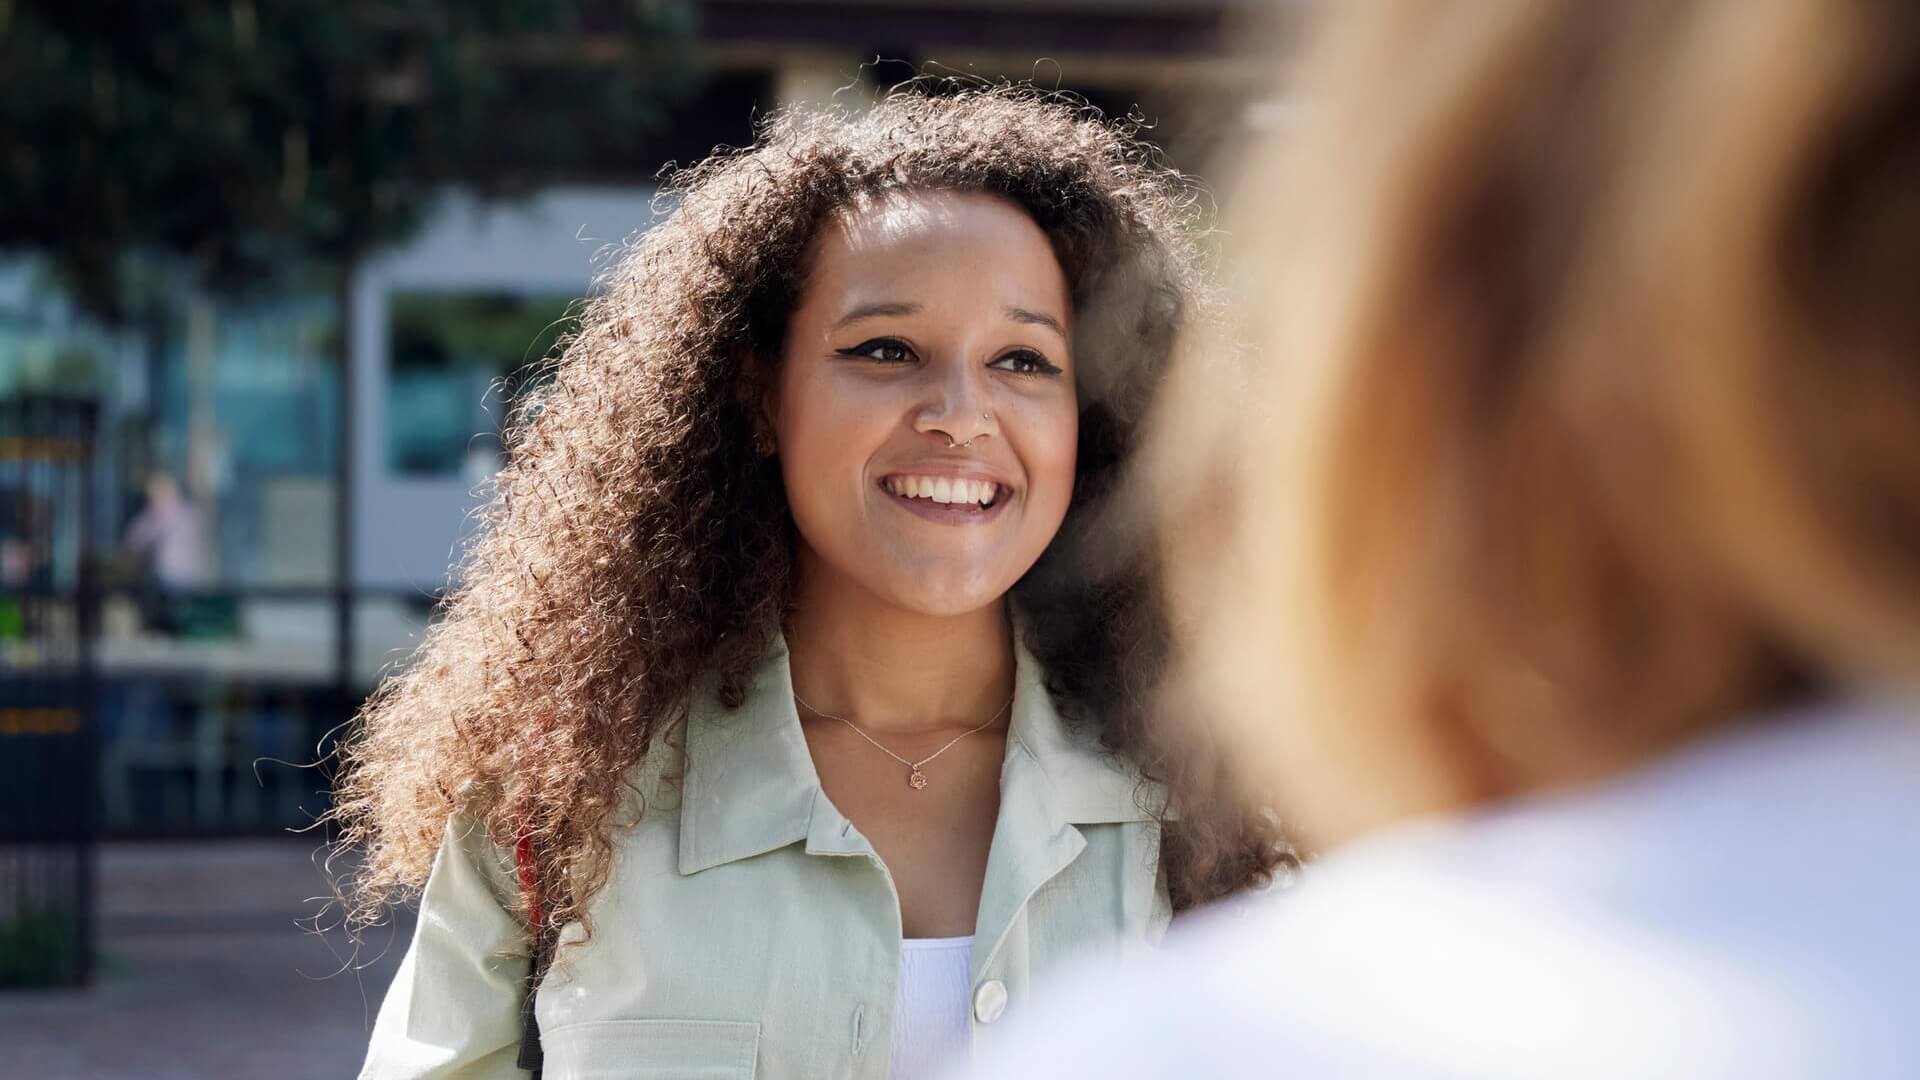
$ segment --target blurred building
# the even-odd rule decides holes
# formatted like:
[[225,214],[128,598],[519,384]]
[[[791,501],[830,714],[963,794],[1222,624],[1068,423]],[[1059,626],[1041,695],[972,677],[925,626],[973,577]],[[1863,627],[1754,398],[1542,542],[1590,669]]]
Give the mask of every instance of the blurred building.
[[[83,403],[94,431],[87,480],[90,552],[33,524],[80,511],[50,504],[0,466],[1,527],[0,604],[0,655],[17,675],[36,662],[22,614],[37,591],[87,589],[93,610],[88,698],[98,718],[101,820],[110,835],[224,834],[304,825],[323,806],[325,775],[305,768],[383,671],[406,656],[445,585],[483,481],[498,465],[497,431],[515,370],[545,354],[609,248],[648,224],[658,167],[750,141],[753,118],[786,102],[852,101],[920,72],[1033,82],[1079,93],[1111,114],[1137,116],[1181,165],[1209,162],[1247,128],[1249,95],[1266,73],[1222,50],[1222,37],[1256,0],[706,0],[696,5],[698,87],[634,158],[552,181],[514,200],[488,201],[452,184],[408,239],[367,255],[343,291],[323,275],[238,302],[158,282],[137,319],[110,330],[89,319],[31,252],[0,258],[0,400],[53,397]],[[25,445],[0,437],[0,460]]]

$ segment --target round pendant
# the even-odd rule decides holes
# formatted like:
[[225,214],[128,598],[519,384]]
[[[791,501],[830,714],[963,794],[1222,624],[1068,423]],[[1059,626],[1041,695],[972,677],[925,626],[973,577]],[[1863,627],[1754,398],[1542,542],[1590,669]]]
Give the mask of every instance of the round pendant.
[[917,790],[926,788],[928,780],[925,774],[916,768],[911,772],[908,782],[911,787]]

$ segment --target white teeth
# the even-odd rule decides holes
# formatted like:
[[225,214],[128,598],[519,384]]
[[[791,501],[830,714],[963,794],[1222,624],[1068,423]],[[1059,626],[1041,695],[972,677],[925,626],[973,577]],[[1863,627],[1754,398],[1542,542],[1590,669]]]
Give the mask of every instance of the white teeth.
[[940,504],[967,504],[986,506],[996,502],[1001,491],[999,485],[989,481],[921,476],[897,476],[888,478],[885,486],[894,494],[909,498],[924,498]]

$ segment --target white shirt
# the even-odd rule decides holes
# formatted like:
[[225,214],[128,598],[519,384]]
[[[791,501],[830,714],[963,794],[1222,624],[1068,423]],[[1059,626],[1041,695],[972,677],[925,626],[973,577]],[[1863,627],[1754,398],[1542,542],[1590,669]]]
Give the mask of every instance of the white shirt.
[[196,587],[204,583],[205,573],[204,547],[195,508],[183,498],[149,503],[128,525],[124,544],[137,551],[152,551],[154,579],[162,586],[180,588]]
[[[1920,717],[1912,707],[1854,706],[1797,713],[1714,739],[1587,791],[1517,802],[1488,812],[1410,825],[1353,845],[1307,871],[1300,888],[1174,927],[1167,952],[1123,973],[1088,972],[1025,1017],[980,1076],[1230,1077],[1885,1078],[1920,1076]],[[1084,1018],[1102,1018],[1091,1036]]]
[[949,1071],[968,1060],[969,1038],[970,963],[974,936],[903,940],[896,994],[889,1080],[921,1080]]

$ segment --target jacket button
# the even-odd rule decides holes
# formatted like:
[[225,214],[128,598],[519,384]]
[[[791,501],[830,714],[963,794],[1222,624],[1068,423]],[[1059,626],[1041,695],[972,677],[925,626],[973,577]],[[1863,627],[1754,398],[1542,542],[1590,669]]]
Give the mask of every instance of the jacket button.
[[989,1024],[997,1020],[1005,1011],[1008,1001],[1008,992],[1005,984],[1001,980],[992,979],[984,982],[978,987],[973,999],[973,1009],[975,1017],[980,1023]]

